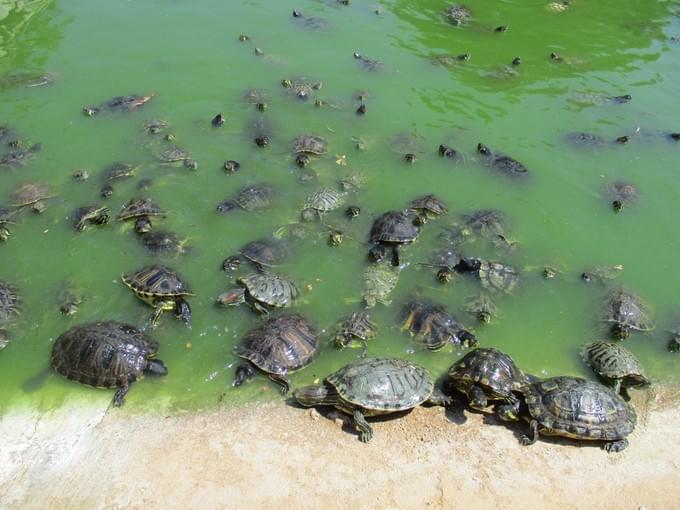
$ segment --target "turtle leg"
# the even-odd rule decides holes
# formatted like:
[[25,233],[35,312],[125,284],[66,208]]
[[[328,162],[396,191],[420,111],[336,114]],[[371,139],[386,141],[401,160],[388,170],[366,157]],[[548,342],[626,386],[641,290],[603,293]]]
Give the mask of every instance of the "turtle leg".
[[428,399],[428,403],[435,405],[443,406],[447,406],[451,404],[453,400],[450,396],[444,394],[444,393],[440,388],[435,388],[432,394]]
[[287,378],[274,374],[269,374],[269,378],[274,382],[281,387],[280,390],[282,395],[286,395],[290,389],[290,384]]
[[488,407],[488,401],[486,396],[483,390],[478,386],[478,385],[474,384],[468,389],[469,406],[473,409],[481,411]]
[[125,395],[126,395],[129,389],[129,383],[125,382],[116,392],[113,399],[113,405],[117,407],[121,407],[124,403],[125,399]]
[[367,350],[368,344],[366,340],[361,340],[361,348],[360,355],[359,353],[360,358],[365,358],[367,354]]
[[400,266],[400,261],[398,245],[393,245],[392,248],[392,265],[396,267]]
[[527,446],[534,444],[537,441],[539,433],[538,430],[538,422],[535,420],[531,420],[529,434],[521,436],[520,441],[521,444]]
[[158,321],[164,310],[162,304],[158,303],[160,304],[157,304],[154,313],[152,314],[151,321],[151,327],[154,328],[157,326]]
[[519,418],[520,404],[519,400],[513,394],[512,398],[508,398],[506,402],[502,404],[498,404],[494,406],[494,411],[502,420],[507,421],[517,421]]
[[266,306],[262,305],[262,304],[255,300],[252,301],[252,306],[255,311],[260,314],[265,316],[269,314],[269,311]]
[[613,388],[616,394],[621,394],[621,379],[616,379],[614,382],[614,386]]
[[608,442],[604,443],[602,447],[606,452],[612,453],[619,452],[626,448],[629,444],[627,439],[620,439],[622,440]]
[[191,309],[187,301],[182,298],[177,298],[175,302],[175,315],[187,324],[190,324],[192,314]]
[[373,435],[372,429],[368,423],[360,410],[355,409],[353,413],[353,417],[355,426],[360,430],[360,435],[359,437],[362,442],[366,443],[370,441]]

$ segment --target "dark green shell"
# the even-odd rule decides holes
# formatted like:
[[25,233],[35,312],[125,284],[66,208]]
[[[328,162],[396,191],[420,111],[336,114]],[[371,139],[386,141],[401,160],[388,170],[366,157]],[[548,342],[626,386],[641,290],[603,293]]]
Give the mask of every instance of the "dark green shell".
[[373,322],[371,322],[369,314],[366,312],[353,312],[351,315],[346,317],[341,320],[336,334],[336,338],[344,339],[347,344],[354,338],[360,339],[365,341],[375,337],[377,333],[376,326]]
[[183,247],[185,240],[174,233],[162,230],[155,230],[155,231],[142,234],[136,236],[147,250],[153,254],[158,255],[178,255],[184,251]]
[[236,353],[239,357],[249,360],[264,372],[279,375],[284,375],[301,369],[313,361],[319,349],[319,341],[314,328],[304,317],[296,314],[289,314],[268,320],[249,332],[237,346]]
[[145,301],[150,298],[165,297],[169,297],[193,295],[188,285],[180,274],[174,270],[166,266],[160,265],[151,265],[145,267],[138,271],[125,274],[122,277],[123,282],[138,296]]
[[97,387],[109,388],[122,386],[141,378],[148,360],[154,356],[158,349],[158,344],[147,335],[131,325],[110,321],[84,324],[76,326],[59,336],[53,347],[51,365],[56,371],[66,378]]
[[384,412],[393,412],[411,409],[419,405],[429,399],[434,389],[434,383],[425,369],[415,364],[405,360],[394,358],[377,358],[362,359],[349,364],[327,377],[325,381],[334,387],[343,401],[350,407],[358,407],[362,410]]
[[460,391],[468,395],[468,389],[473,385],[481,386],[488,399],[505,399],[514,391],[518,391],[529,382],[527,377],[517,366],[510,356],[494,348],[476,348],[468,353],[451,366],[448,373],[450,381]]
[[405,244],[415,241],[420,231],[419,227],[415,225],[413,216],[399,212],[390,211],[383,214],[375,220],[369,234],[369,241],[372,243],[382,243]]
[[530,416],[539,423],[539,429],[543,434],[563,436],[576,439],[613,441],[623,439],[634,430],[636,423],[636,414],[633,408],[611,389],[598,383],[575,377],[562,376],[547,379],[527,385],[523,391]]
[[620,325],[630,329],[641,331],[649,331],[653,330],[655,326],[649,315],[649,311],[637,295],[622,289],[612,290],[606,297],[604,309],[602,317],[603,321]]
[[325,154],[327,151],[327,141],[320,136],[312,135],[300,135],[293,141],[293,150],[297,153],[307,153],[319,155]]
[[250,211],[269,208],[271,204],[271,200],[273,195],[273,189],[271,186],[264,184],[257,184],[242,188],[234,199],[240,208]]
[[448,208],[444,202],[433,194],[428,194],[412,200],[409,204],[409,208],[414,210],[421,211],[428,214],[437,216],[447,214],[448,212]]
[[112,164],[105,168],[104,173],[105,181],[110,182],[116,180],[127,178],[134,176],[136,172],[136,166],[126,163],[118,162]]
[[249,295],[255,300],[272,307],[284,307],[291,306],[293,302],[297,297],[299,292],[294,283],[284,278],[272,273],[255,273],[241,277],[238,281],[246,288]]
[[85,229],[87,221],[94,224],[103,224],[108,223],[110,211],[108,207],[102,206],[85,206],[76,209],[72,215],[72,219],[74,227],[77,231],[81,231]]
[[388,296],[396,286],[399,280],[400,268],[385,264],[370,264],[362,274],[363,297],[366,303],[367,307],[373,307],[378,302],[385,304],[389,304]]
[[648,383],[644,370],[638,359],[627,349],[618,343],[602,341],[594,341],[584,346],[581,352],[583,360],[600,376],[606,379],[613,380],[621,380],[624,386],[635,386]]
[[403,323],[402,328],[409,331],[417,340],[425,345],[430,350],[438,350],[444,347],[449,342],[456,345],[467,344],[474,338],[455,317],[446,311],[443,306],[417,301],[412,301],[405,304],[402,310]]
[[259,239],[251,242],[242,247],[239,252],[242,256],[251,261],[257,265],[266,266],[272,266],[280,264],[288,255],[289,251],[285,242],[275,239]]
[[17,318],[20,313],[21,298],[20,297],[17,288],[7,282],[0,280],[0,328],[9,326]]
[[323,188],[314,192],[307,197],[305,202],[304,207],[314,209],[318,211],[325,212],[334,210],[340,207],[344,202],[345,193],[339,192],[330,188]]
[[129,201],[124,205],[117,217],[118,222],[130,219],[137,218],[144,216],[148,216],[165,217],[165,211],[158,206],[151,198],[136,198]]

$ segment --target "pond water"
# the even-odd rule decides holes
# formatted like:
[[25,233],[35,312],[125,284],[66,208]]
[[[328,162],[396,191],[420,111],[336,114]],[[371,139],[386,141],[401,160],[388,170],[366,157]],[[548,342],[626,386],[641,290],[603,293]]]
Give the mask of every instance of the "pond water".
[[[349,222],[341,209],[326,214],[322,222],[345,231],[344,244],[330,248],[324,226],[311,226],[280,271],[296,280],[302,294],[294,310],[311,319],[327,343],[316,362],[292,377],[293,385],[309,383],[359,356],[359,350],[336,351],[329,342],[338,318],[361,308],[361,273],[367,265],[367,238],[373,219],[386,210],[403,209],[412,198],[433,192],[448,204],[449,214],[426,224],[418,241],[402,250],[402,274],[389,306],[378,304],[370,313],[380,333],[368,346],[368,354],[409,357],[439,375],[465,350],[459,347],[428,353],[399,328],[401,306],[414,296],[442,303],[477,335],[480,344],[506,350],[527,371],[541,375],[591,375],[578,356],[579,345],[607,333],[598,319],[606,288],[624,287],[638,293],[649,306],[657,327],[653,333],[632,335],[625,343],[640,359],[654,382],[677,381],[678,358],[666,351],[667,331],[679,320],[677,256],[680,250],[677,161],[680,145],[667,135],[680,130],[677,85],[680,78],[680,4],[653,0],[573,1],[559,13],[545,0],[471,3],[472,17],[465,26],[453,26],[441,15],[448,2],[437,0],[339,3],[333,0],[108,2],[97,0],[2,2],[0,15],[0,122],[41,147],[32,162],[0,172],[0,203],[6,203],[14,186],[29,181],[47,182],[56,194],[41,216],[25,210],[11,227],[12,237],[0,246],[0,278],[17,286],[23,298],[22,313],[0,358],[0,409],[26,405],[50,410],[70,396],[105,403],[113,393],[79,385],[51,373],[38,384],[28,383],[47,368],[53,342],[63,331],[80,322],[108,319],[144,325],[152,311],[121,283],[120,275],[158,260],[143,249],[131,225],[114,222],[75,233],[68,215],[79,205],[106,204],[114,215],[132,196],[150,196],[169,212],[156,226],[187,237],[188,254],[161,260],[182,273],[193,288],[191,329],[167,313],[152,334],[161,344],[159,356],[169,367],[169,376],[135,383],[127,398],[127,409],[161,405],[174,409],[192,409],[278,396],[274,386],[261,376],[237,390],[231,386],[237,359],[232,352],[240,337],[263,320],[245,306],[229,310],[216,307],[215,296],[233,286],[235,275],[221,271],[222,260],[244,244],[297,221],[306,196],[319,187],[336,187],[338,179],[354,172],[366,177],[366,187],[346,199],[363,210],[360,217]],[[434,270],[417,265],[428,261],[445,227],[473,209],[498,208],[508,216],[507,238],[518,242],[512,250],[492,251],[483,242],[470,244],[465,253],[506,262],[521,270],[519,286],[511,295],[494,296],[500,317],[483,326],[464,310],[467,299],[481,290],[476,280],[458,275],[447,286],[436,282]],[[177,141],[200,165],[195,171],[158,162],[142,125],[149,119],[167,120]],[[278,190],[269,211],[217,214],[215,206],[247,184],[268,183]],[[315,181],[305,183],[291,153],[292,140],[301,133],[319,134],[328,141],[328,154],[312,158]],[[152,100],[134,112],[84,116],[81,109],[120,95],[154,93]],[[524,163],[529,174],[515,179],[487,167],[475,150],[479,141]],[[136,178],[115,182],[113,197],[100,198],[104,168],[117,160],[138,165]],[[606,186],[618,180],[634,183],[640,195],[619,213],[613,212]],[[290,95],[281,79],[303,76],[322,85],[306,102]],[[604,284],[582,282],[579,275],[590,267],[622,265],[619,277]],[[58,294],[69,285],[86,298],[74,316],[60,315]],[[588,132],[604,138],[601,148],[578,147],[564,139],[569,132]],[[243,98],[247,89],[263,89],[269,105],[264,113]],[[253,144],[256,122],[265,128],[271,143],[262,149]],[[437,147],[444,142],[462,154],[458,162],[439,156]],[[45,86],[22,78],[47,72],[55,81]],[[241,163],[241,171],[228,176],[222,165],[231,158]],[[71,176],[76,169],[88,169],[90,180],[78,182]],[[556,278],[544,279],[540,270],[547,265],[559,269]],[[358,115],[358,91],[366,93],[366,114]],[[469,60],[438,62],[432,58],[466,54]],[[372,70],[352,53],[383,63]],[[227,122],[217,129],[209,122],[220,111]],[[633,99],[622,105],[609,98],[627,94]],[[147,191],[136,189],[142,178],[153,180]],[[414,165],[403,162],[407,150],[418,157]],[[613,142],[628,134],[627,145]]]

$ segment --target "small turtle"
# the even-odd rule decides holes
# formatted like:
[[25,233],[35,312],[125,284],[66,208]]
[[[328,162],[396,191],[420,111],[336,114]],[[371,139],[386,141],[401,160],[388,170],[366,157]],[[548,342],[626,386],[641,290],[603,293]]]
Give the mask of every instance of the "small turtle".
[[430,267],[436,269],[436,278],[441,283],[449,283],[452,279],[457,267],[461,260],[461,256],[457,253],[447,248],[436,251],[430,258],[431,262],[427,263],[417,263],[420,266]]
[[603,448],[609,452],[617,452],[623,450],[628,444],[626,437],[634,430],[637,419],[635,411],[627,402],[611,389],[598,383],[575,377],[563,376],[540,380],[524,386],[522,390],[528,413],[522,417],[530,422],[530,433],[521,437],[522,445],[531,445],[537,441],[539,434],[561,436],[574,439],[604,441]]
[[387,306],[392,302],[387,299],[389,295],[398,283],[400,270],[396,267],[381,263],[379,264],[372,264],[367,267],[362,275],[363,297],[367,308],[370,308],[379,302]]
[[176,316],[188,324],[191,319],[191,308],[184,298],[193,295],[188,285],[182,276],[174,270],[166,266],[154,264],[129,273],[123,274],[121,278],[124,284],[133,291],[138,298],[156,309],[150,321],[154,328],[163,311],[174,310]]
[[584,346],[581,351],[581,356],[585,363],[589,365],[598,376],[613,384],[615,393],[621,393],[626,397],[625,388],[649,385],[649,382],[639,361],[629,350],[619,344],[605,341],[594,341]]
[[164,149],[160,150],[157,154],[158,159],[165,163],[187,162],[190,158],[186,150],[176,145],[170,145]]
[[354,174],[349,174],[341,178],[339,181],[340,188],[345,192],[355,192],[359,191],[365,187],[367,181],[365,176],[357,173],[352,173]]
[[464,53],[456,55],[451,54],[437,55],[430,58],[430,62],[433,64],[443,66],[441,67],[453,68],[458,66],[470,60],[471,56],[470,53]]
[[122,406],[130,384],[142,378],[145,374],[158,375],[166,375],[168,371],[163,362],[154,358],[158,350],[158,343],[141,331],[131,325],[112,321],[105,321],[77,325],[60,335],[54,345],[51,357],[51,365],[54,370],[68,379],[100,388],[118,388],[113,399],[113,405]]
[[479,143],[476,151],[482,156],[485,163],[502,173],[509,176],[517,176],[515,177],[525,176],[528,172],[528,170],[524,164],[508,156],[501,153],[493,153],[486,145]]
[[138,233],[144,233],[151,230],[151,226],[150,217],[156,217],[161,218],[165,217],[165,211],[158,206],[151,198],[133,198],[126,203],[116,217],[117,221],[135,220],[135,231]]
[[153,255],[164,255],[175,256],[183,254],[188,250],[185,246],[187,240],[171,232],[163,230],[154,230],[156,231],[139,234],[137,237],[146,250]]
[[295,77],[293,78],[286,78],[281,80],[281,85],[290,92],[290,94],[295,96],[299,99],[307,101],[313,92],[320,89],[322,86],[321,82],[313,82],[304,77]]
[[25,183],[16,187],[10,195],[10,205],[17,208],[22,208],[30,206],[35,213],[41,213],[46,209],[45,201],[50,198],[56,196],[48,185],[43,183]]
[[92,205],[93,206],[86,206],[78,208],[72,213],[72,218],[74,229],[79,232],[84,231],[88,223],[99,225],[107,224],[110,218],[110,211],[108,207]]
[[7,152],[0,157],[0,169],[5,168],[15,168],[23,166],[34,159],[36,155],[41,149],[41,144],[34,144],[27,147],[17,147]]
[[270,207],[272,198],[274,194],[274,188],[266,184],[254,184],[243,188],[232,198],[228,199],[217,206],[216,210],[220,213],[228,212],[238,208],[247,211],[252,211],[266,209]]
[[263,112],[267,109],[269,102],[269,92],[262,89],[248,89],[243,95],[244,101],[255,106],[258,110]]
[[478,271],[478,274],[483,287],[492,292],[501,293],[512,293],[516,287],[519,280],[519,272],[513,267],[496,262],[481,261]]
[[369,58],[360,54],[359,52],[354,52],[353,55],[354,59],[361,64],[363,68],[371,71],[375,71],[380,69],[385,65],[380,60]]
[[334,210],[342,206],[345,200],[345,193],[339,192],[331,188],[322,188],[313,192],[306,198],[302,215],[304,219],[318,219],[321,214]]
[[437,351],[441,349],[448,343],[470,347],[477,345],[477,338],[464,328],[456,318],[445,310],[441,305],[415,301],[410,301],[403,306],[402,313],[403,322],[402,329],[408,331],[421,343],[425,345],[428,350]]
[[153,119],[144,121],[143,128],[145,132],[151,135],[155,135],[163,133],[168,129],[170,125],[167,121],[159,119]]
[[506,235],[507,219],[505,213],[497,209],[478,209],[462,216],[463,223],[470,233],[474,234],[480,238],[496,243],[501,239],[506,239]]
[[110,165],[105,168],[103,173],[104,177],[104,181],[108,183],[118,180],[129,178],[135,176],[137,168],[138,166],[127,163],[121,162],[117,162]]
[[414,216],[401,212],[389,211],[378,217],[374,222],[369,234],[369,242],[377,247],[382,245],[391,247],[392,251],[392,263],[395,267],[400,265],[398,249],[399,245],[412,243],[416,240],[420,231],[419,225],[414,224]]
[[18,211],[17,209],[8,207],[0,207],[0,242],[4,242],[8,240],[11,235],[11,232],[8,225],[12,224],[14,223],[13,219],[16,215]]
[[4,330],[12,326],[20,314],[22,301],[18,289],[13,285],[5,281],[0,280],[0,330]]
[[290,252],[288,245],[284,240],[279,239],[271,238],[259,239],[248,243],[239,249],[238,255],[234,256],[228,257],[223,264],[224,269],[234,270],[239,268],[241,257],[252,263],[258,271],[265,272],[268,268],[276,266],[282,263],[288,256]]
[[594,266],[581,273],[581,278],[584,282],[589,283],[596,281],[604,286],[607,281],[619,277],[624,268],[623,265],[618,264],[607,266],[602,265]]
[[366,312],[354,312],[350,315],[342,319],[339,324],[335,334],[335,345],[339,348],[344,348],[349,346],[355,342],[359,342],[362,346],[362,353],[366,351],[368,341],[376,336],[377,332],[377,327],[370,319],[370,315]]
[[467,7],[460,5],[453,4],[448,6],[443,12],[444,18],[451,24],[455,26],[462,26],[467,24],[472,17],[471,12]]
[[97,106],[91,107],[84,107],[82,111],[87,116],[92,116],[106,111],[111,112],[117,111],[120,112],[130,112],[142,106],[154,97],[154,93],[149,95],[138,95],[118,96]]
[[297,154],[303,153],[305,154],[322,155],[327,153],[327,141],[321,137],[316,135],[304,134],[295,138],[293,142],[293,152]]
[[653,330],[655,326],[650,317],[648,309],[638,296],[633,293],[623,289],[617,289],[609,292],[605,298],[602,316],[603,321],[611,324],[611,333],[615,339],[624,339],[628,337],[631,331],[636,331],[647,332]]
[[390,149],[394,152],[403,156],[406,162],[413,163],[416,159],[416,154],[424,152],[423,143],[423,138],[413,132],[409,132],[405,133],[399,133],[390,140]]
[[344,241],[345,235],[343,231],[332,227],[328,234],[328,245],[332,247],[336,247],[341,245]]
[[72,174],[72,178],[76,181],[83,182],[88,180],[90,176],[89,171],[85,169],[77,169],[79,170],[75,170]]
[[495,304],[489,296],[485,294],[481,294],[468,298],[466,306],[466,311],[476,317],[481,322],[489,324],[488,323],[492,322],[493,318],[497,316],[498,312],[497,306]]
[[223,167],[226,173],[229,174],[233,174],[239,171],[241,166],[240,163],[234,160],[228,160],[224,163]]
[[611,183],[607,186],[606,191],[615,212],[619,212],[627,205],[634,201],[638,196],[637,188],[632,183],[618,180]]
[[462,157],[459,151],[450,146],[446,144],[440,144],[438,148],[438,152],[440,156],[456,161],[456,162],[462,160]]
[[69,316],[75,315],[78,311],[81,304],[85,301],[85,297],[82,292],[78,290],[70,284],[62,284],[58,289],[56,298],[59,311],[62,315]]
[[298,10],[293,10],[292,18],[298,25],[308,29],[322,29],[327,27],[327,22],[325,19],[318,17],[309,17],[305,16]]
[[531,381],[517,366],[510,356],[495,348],[474,348],[450,367],[448,373],[448,381],[457,390],[467,396],[469,407],[479,411],[484,411],[491,403],[495,402],[493,410],[498,415],[507,421],[519,420],[520,401],[514,393],[519,391]]
[[360,216],[361,212],[361,211],[360,207],[356,206],[348,206],[345,211],[345,215],[349,220],[354,219]]
[[352,416],[355,427],[360,431],[359,439],[365,443],[371,440],[373,432],[365,417],[387,414],[409,410],[425,402],[429,402],[436,405],[447,405],[451,400],[434,387],[434,382],[425,369],[409,361],[395,358],[364,358],[349,364],[325,378],[322,384],[303,387],[295,390],[294,397],[299,404],[306,407],[321,405],[333,405],[339,410]]
[[570,8],[571,0],[562,0],[548,3],[546,7],[549,12],[556,13],[561,13],[566,11]]
[[433,194],[427,194],[414,199],[409,203],[408,208],[420,214],[430,217],[437,217],[448,213],[448,208],[444,202]]
[[257,312],[265,315],[269,313],[270,308],[290,307],[298,296],[299,292],[295,284],[291,281],[281,276],[271,273],[255,273],[238,278],[237,282],[239,286],[218,296],[217,303],[224,307],[236,306],[242,303],[247,303]]
[[236,355],[244,360],[237,368],[233,384],[236,388],[255,375],[258,369],[268,375],[271,380],[280,385],[284,394],[289,391],[288,374],[298,371],[310,364],[315,358],[318,352],[320,344],[315,329],[309,321],[299,314],[289,314],[270,319],[266,321],[247,333],[236,348]]
[[598,135],[590,133],[582,132],[569,132],[564,137],[565,141],[574,145],[582,147],[586,147],[599,148],[604,146],[605,142],[604,138]]

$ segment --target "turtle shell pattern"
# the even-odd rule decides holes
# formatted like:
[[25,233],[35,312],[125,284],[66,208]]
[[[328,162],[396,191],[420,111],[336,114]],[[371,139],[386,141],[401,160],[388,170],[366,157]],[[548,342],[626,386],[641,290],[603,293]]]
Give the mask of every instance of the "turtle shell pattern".
[[654,324],[651,320],[647,309],[637,295],[624,290],[620,289],[611,291],[606,298],[602,320],[606,322],[619,324],[638,331],[650,331],[654,329]]
[[323,188],[316,191],[309,195],[306,199],[304,207],[314,209],[318,211],[325,212],[334,210],[340,207],[344,202],[344,193],[339,192],[329,188]]
[[265,266],[272,266],[280,263],[288,256],[288,250],[284,242],[274,239],[262,239],[253,241],[247,244],[240,249],[240,254],[247,259],[257,264]]
[[132,199],[124,205],[117,217],[117,221],[123,221],[129,219],[145,216],[165,217],[165,211],[158,206],[151,198],[144,198],[142,199]]
[[318,155],[326,154],[327,150],[327,144],[326,140],[319,136],[313,135],[300,135],[293,141],[293,150],[297,153],[306,153]]
[[294,283],[286,279],[272,273],[260,274],[256,273],[242,277],[238,280],[246,289],[252,298],[267,305],[275,307],[283,307],[290,306],[297,297],[299,292]]
[[399,268],[394,268],[385,264],[372,264],[366,268],[363,274],[363,296],[368,306],[372,306],[377,302],[384,302],[393,289],[395,288],[399,280]]
[[122,277],[125,284],[129,287],[139,296],[143,299],[162,297],[167,297],[191,295],[192,293],[188,285],[180,274],[174,270],[166,266],[160,265],[151,265],[145,267],[138,271],[125,274]]
[[595,341],[584,346],[581,354],[584,361],[599,375],[605,378],[614,380],[618,379],[622,379],[624,384],[629,381],[635,384],[645,383],[647,380],[642,366],[639,361],[628,349],[617,343],[602,341]]
[[479,275],[482,285],[487,289],[494,292],[505,293],[511,293],[518,284],[519,274],[513,267],[494,262],[482,262],[479,271]]
[[0,280],[0,327],[10,324],[19,316],[21,300],[16,288],[8,283]]
[[494,348],[475,348],[460,359],[450,367],[448,374],[450,379],[457,388],[464,390],[475,384],[481,386],[490,398],[503,398],[513,391],[517,391],[527,383],[527,379],[525,375],[517,366],[510,356]]
[[419,227],[414,225],[412,216],[399,212],[390,211],[383,214],[375,220],[369,234],[369,241],[372,243],[386,243],[405,244],[413,242],[417,237],[420,231]]

